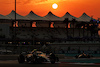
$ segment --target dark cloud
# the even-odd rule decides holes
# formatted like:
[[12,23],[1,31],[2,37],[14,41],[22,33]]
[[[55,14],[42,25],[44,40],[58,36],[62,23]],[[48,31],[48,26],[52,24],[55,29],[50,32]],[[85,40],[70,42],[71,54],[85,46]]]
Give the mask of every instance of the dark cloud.
[[68,1],[66,0],[35,0],[34,3],[39,4],[50,3],[59,2],[62,1],[60,2],[64,1]]
[[49,1],[47,0],[36,0],[35,2],[37,3]]
[[34,3],[39,3],[49,1],[47,0],[17,0],[17,3],[20,4],[30,4],[31,2]]
[[[45,3],[56,2],[65,1],[67,0],[16,0],[18,2],[16,3],[22,5],[27,4],[31,4],[32,3],[37,4],[41,4]],[[5,2],[5,4],[10,4],[15,3],[15,0],[11,0],[9,2]]]
[[23,3],[26,4],[31,3],[32,0],[27,0]]
[[24,4],[28,4],[31,3],[32,0],[16,0],[17,2],[17,4],[22,4],[20,5]]

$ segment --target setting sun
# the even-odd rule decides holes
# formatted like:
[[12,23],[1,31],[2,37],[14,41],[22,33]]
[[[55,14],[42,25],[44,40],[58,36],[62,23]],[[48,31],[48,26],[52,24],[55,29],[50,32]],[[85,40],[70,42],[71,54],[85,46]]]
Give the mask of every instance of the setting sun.
[[52,5],[53,9],[57,9],[58,7],[58,5],[56,3]]
[[[58,15],[56,16],[60,17],[64,16],[66,12],[69,12],[70,14],[75,16],[76,17],[80,17],[82,14],[84,12],[90,16],[94,16],[92,17],[96,19],[100,18],[100,8],[99,6],[100,0],[16,0],[17,1],[16,3],[16,7],[17,13],[23,16],[27,15],[30,11],[32,11],[36,13],[38,15],[43,17],[44,16],[50,11],[54,13],[52,14]],[[15,10],[15,0],[4,0],[0,0],[0,14],[4,15],[8,15],[12,10]]]

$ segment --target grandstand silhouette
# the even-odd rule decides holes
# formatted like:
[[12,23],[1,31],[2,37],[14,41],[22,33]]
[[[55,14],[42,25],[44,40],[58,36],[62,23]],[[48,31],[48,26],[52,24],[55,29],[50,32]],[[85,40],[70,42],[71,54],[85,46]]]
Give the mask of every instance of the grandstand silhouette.
[[[3,25],[4,25],[8,26],[4,28],[8,29],[6,30],[5,29],[4,33],[1,33],[0,40],[0,41],[5,43],[5,45],[18,45],[16,46],[25,45],[43,45],[49,46],[47,45],[54,45],[53,48],[54,50],[52,51],[56,51],[55,47],[55,45],[59,45],[58,46],[57,50],[59,50],[58,52],[59,54],[59,51],[64,52],[64,51],[68,53],[78,53],[78,50],[92,50],[94,46],[92,47],[90,47],[89,43],[90,44],[97,44],[96,48],[94,50],[100,49],[97,47],[100,42],[100,39],[98,34],[99,28],[98,29],[99,21],[100,20],[96,20],[90,17],[85,13],[83,13],[83,15],[81,17],[77,18],[68,13],[68,12],[62,17],[61,18],[56,16],[51,12],[49,12],[46,16],[42,17],[41,17],[37,15],[33,12],[31,11],[28,15],[24,16],[22,16],[18,14],[16,14],[17,18],[16,22],[16,28],[15,25],[15,21],[14,14],[15,16],[15,11],[12,11],[11,13],[5,16],[1,15],[0,16],[0,24],[2,24],[0,30],[2,31],[4,29]],[[81,44],[85,45],[89,45],[89,47],[86,48],[84,45],[84,47],[80,47]],[[24,50],[28,50],[27,46]],[[60,49],[60,44],[63,47],[61,48]],[[9,31],[5,33],[5,31],[6,31],[8,30],[10,30]],[[70,45],[76,45],[76,46],[72,46]],[[77,44],[79,47],[77,47],[76,49]],[[31,25],[34,24],[35,26]],[[2,34],[6,33],[5,34],[5,35]],[[52,25],[53,27],[50,26]],[[4,47],[4,44],[2,44],[3,45]],[[68,48],[71,47],[70,49]],[[72,51],[75,50],[74,52]],[[30,48],[32,47],[28,47]],[[38,48],[40,48],[39,46]],[[32,49],[28,49],[30,50]],[[71,46],[68,46],[69,45]],[[64,48],[65,47],[67,48]]]
[[[76,41],[76,43],[78,42],[85,41],[83,42],[93,41],[91,42],[95,41],[98,41],[99,39],[98,30],[99,30],[98,26],[99,22],[99,20],[95,20],[94,18],[90,17],[85,13],[84,13],[78,18],[77,18],[73,16],[69,13],[68,12],[62,17],[58,17],[55,15],[50,11],[46,16],[42,17],[41,17],[37,15],[32,11],[27,15],[26,16],[22,16],[16,13],[16,23],[15,25],[15,20],[14,15],[15,17],[15,11],[12,11],[11,13],[5,16],[1,15],[0,16],[0,23],[3,24],[7,24],[10,28],[9,33],[10,35],[6,34],[10,37],[5,37],[8,38],[10,39],[8,40],[28,40],[33,41],[34,39],[34,42],[37,41],[52,42],[56,41],[60,42],[64,42],[67,43],[68,41],[72,41],[72,42]],[[32,44],[36,44],[35,43],[32,42]],[[52,29],[51,27],[52,24]],[[15,26],[16,24],[16,28]],[[33,26],[34,25],[36,26]]]

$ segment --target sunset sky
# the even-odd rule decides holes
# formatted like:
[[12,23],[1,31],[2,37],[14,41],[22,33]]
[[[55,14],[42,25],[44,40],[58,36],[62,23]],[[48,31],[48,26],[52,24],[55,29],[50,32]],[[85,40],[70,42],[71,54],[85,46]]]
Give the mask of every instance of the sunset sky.
[[[68,12],[72,15],[76,17],[80,17],[84,12],[88,14],[86,15],[93,16],[93,18],[96,18],[94,19],[100,18],[100,0],[17,0],[15,1],[17,1],[17,13],[23,16],[27,15],[31,10],[35,13],[40,16],[44,16],[50,11],[57,16],[61,17],[67,12]],[[4,0],[0,0],[0,14],[5,15],[9,14],[11,11],[15,9],[15,4],[14,2],[15,0]],[[53,5],[54,3],[58,4],[58,8],[57,9],[53,9],[52,7],[52,3]]]

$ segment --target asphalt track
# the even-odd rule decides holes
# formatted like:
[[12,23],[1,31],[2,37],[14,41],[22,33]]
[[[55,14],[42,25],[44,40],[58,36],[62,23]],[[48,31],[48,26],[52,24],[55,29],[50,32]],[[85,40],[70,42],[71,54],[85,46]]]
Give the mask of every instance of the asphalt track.
[[[18,63],[17,58],[18,57],[14,56],[10,55],[12,56],[0,56],[0,67],[100,67],[100,61],[99,61],[95,63],[90,63],[90,60],[92,62],[99,60],[100,60],[100,56],[99,58],[92,57],[94,58],[86,59],[76,59],[72,57],[71,58],[69,57],[65,58],[67,59],[62,58],[64,59],[60,59],[60,63],[51,64],[51,63],[35,64],[26,64],[28,63],[20,64]],[[87,60],[89,63],[86,62]],[[82,61],[86,61],[84,62]],[[76,63],[76,61],[77,61],[77,62]],[[82,63],[79,63],[80,62]]]
[[95,64],[89,63],[91,64],[83,63],[79,64],[81,63],[65,63],[67,62],[63,63],[57,63],[53,64],[49,63],[37,64],[24,64],[26,63],[22,64],[19,64],[17,60],[7,60],[3,61],[4,60],[0,61],[0,67],[100,67],[100,64]]

